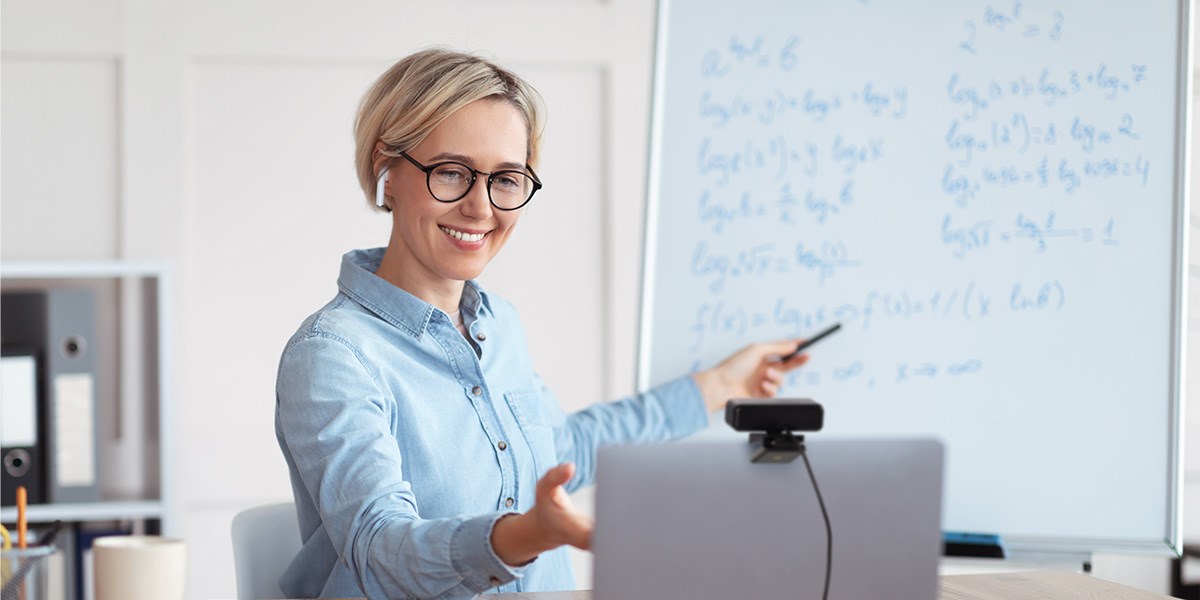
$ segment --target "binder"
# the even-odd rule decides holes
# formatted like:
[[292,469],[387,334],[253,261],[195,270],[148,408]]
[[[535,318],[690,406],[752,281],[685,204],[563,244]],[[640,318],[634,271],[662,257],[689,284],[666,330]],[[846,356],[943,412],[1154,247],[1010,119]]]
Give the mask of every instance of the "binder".
[[0,336],[4,345],[19,345],[33,348],[43,358],[40,383],[43,390],[41,408],[44,422],[42,447],[45,479],[45,502],[87,502],[99,499],[96,363],[94,355],[96,324],[96,293],[89,289],[62,288],[42,291],[5,293],[0,300]]
[[15,504],[16,488],[24,485],[27,490],[27,501],[34,504],[44,502],[44,482],[43,421],[40,417],[42,387],[39,382],[39,357],[31,348],[4,346],[0,355],[0,462],[0,505],[11,506]]

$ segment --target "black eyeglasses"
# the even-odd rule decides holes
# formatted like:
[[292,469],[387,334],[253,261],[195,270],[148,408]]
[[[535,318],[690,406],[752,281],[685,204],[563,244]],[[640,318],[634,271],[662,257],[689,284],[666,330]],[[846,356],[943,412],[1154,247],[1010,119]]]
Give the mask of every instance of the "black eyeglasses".
[[500,170],[489,173],[476,170],[467,165],[454,161],[440,162],[427,166],[414,159],[402,150],[399,155],[427,174],[427,187],[432,196],[440,202],[448,203],[458,201],[467,195],[480,175],[486,176],[488,199],[497,210],[507,211],[516,210],[527,204],[537,190],[541,189],[542,185],[531,168],[528,173],[520,170]]

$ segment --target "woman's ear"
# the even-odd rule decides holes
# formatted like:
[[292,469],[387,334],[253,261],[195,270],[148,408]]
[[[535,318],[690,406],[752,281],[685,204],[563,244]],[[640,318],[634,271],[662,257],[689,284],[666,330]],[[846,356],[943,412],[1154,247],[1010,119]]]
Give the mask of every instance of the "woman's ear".
[[373,165],[372,172],[378,174],[392,158],[383,153],[387,146],[381,140],[376,143],[373,153]]

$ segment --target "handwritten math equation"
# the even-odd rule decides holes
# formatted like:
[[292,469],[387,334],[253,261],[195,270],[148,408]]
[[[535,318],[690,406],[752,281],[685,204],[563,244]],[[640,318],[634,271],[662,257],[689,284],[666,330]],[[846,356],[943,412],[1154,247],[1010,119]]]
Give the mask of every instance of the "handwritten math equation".
[[1069,240],[1084,244],[1094,243],[1107,246],[1117,246],[1121,243],[1116,234],[1115,219],[1111,218],[1091,226],[1073,226],[1060,224],[1057,213],[1051,209],[1043,216],[1033,217],[1019,211],[1008,224],[985,220],[964,221],[949,213],[945,215],[941,229],[942,241],[951,251],[954,258],[961,259],[976,251],[984,250],[998,244],[1023,243],[1031,244],[1036,252],[1045,252],[1051,243]]
[[861,165],[881,161],[886,155],[884,140],[877,135],[858,139],[836,133],[829,141],[821,140],[797,142],[782,134],[776,134],[767,139],[746,138],[735,144],[719,144],[707,135],[700,141],[696,163],[698,175],[715,188],[723,188],[739,177],[747,177],[755,181],[787,179],[789,175],[800,175],[810,178],[817,176],[825,165],[833,172],[848,176],[854,175]]
[[924,290],[870,290],[857,300],[812,305],[798,304],[796,300],[780,295],[768,306],[753,307],[743,303],[715,300],[698,303],[689,329],[692,341],[689,352],[697,353],[713,336],[738,342],[744,339],[764,339],[780,335],[799,337],[806,332],[837,322],[866,331],[879,321],[952,320],[965,323],[1003,316],[1008,317],[1062,311],[1067,305],[1067,290],[1060,280],[1043,281],[1015,281],[1001,288],[970,281],[958,286]]
[[718,131],[730,125],[739,125],[747,121],[765,126],[798,123],[824,123],[833,115],[845,113],[870,117],[884,117],[897,120],[904,119],[908,113],[908,90],[906,86],[882,85],[867,80],[859,87],[838,92],[826,92],[811,88],[794,92],[778,87],[756,96],[735,92],[728,94],[708,89],[701,94],[698,107],[700,120]]
[[723,251],[712,248],[708,242],[701,240],[695,244],[689,269],[690,274],[698,280],[702,281],[709,292],[715,295],[721,293],[731,280],[749,280],[769,278],[794,273],[811,273],[818,287],[842,270],[860,266],[862,262],[852,257],[842,241],[825,241],[816,245],[804,241],[789,245],[769,241],[729,251]]
[[1018,74],[1005,78],[987,77],[986,81],[974,81],[954,71],[949,75],[945,91],[948,100],[961,111],[959,116],[969,122],[974,122],[988,109],[1002,109],[1006,106],[1022,105],[1034,100],[1035,105],[1053,107],[1069,99],[1117,101],[1147,81],[1148,69],[1144,64],[1130,64],[1126,67],[1117,68],[1101,63],[1090,69],[1068,69],[1060,74],[1046,66],[1035,74]]
[[[977,358],[946,359],[926,356],[903,359],[888,363],[873,363],[859,359],[853,359],[843,363],[819,367],[808,364],[805,368],[788,372],[784,377],[783,386],[794,388],[802,386],[809,389],[827,385],[847,386],[854,385],[872,388],[879,386],[927,383],[932,384],[942,380],[974,375],[984,371],[984,360]],[[703,362],[697,361],[690,366],[690,372],[696,372],[703,368]]]
[[1123,138],[1127,140],[1136,140],[1140,138],[1133,125],[1133,118],[1129,113],[1125,113],[1107,127],[1086,120],[1076,115],[1068,125],[1058,126],[1054,121],[1032,126],[1024,113],[1017,112],[1009,119],[994,119],[980,126],[972,126],[956,119],[952,120],[944,138],[946,147],[958,166],[965,167],[972,165],[977,155],[1012,149],[1018,154],[1026,154],[1038,147],[1047,147],[1062,144],[1073,146],[1067,150],[1090,154],[1120,144]]
[[973,55],[979,54],[981,46],[995,39],[1014,38],[1029,40],[1041,39],[1051,42],[1058,42],[1063,39],[1067,24],[1067,17],[1062,11],[1054,9],[1028,10],[1024,1],[1014,1],[1009,6],[998,8],[989,4],[977,17],[965,20],[962,27],[962,36],[956,45],[958,50]]
[[984,362],[977,358],[966,358],[954,360],[927,357],[907,360],[901,360],[888,364],[880,364],[877,369],[872,363],[861,360],[853,360],[847,363],[823,368],[807,368],[789,372],[783,382],[789,387],[803,386],[809,388],[825,385],[862,385],[868,388],[890,384],[895,385],[915,384],[920,382],[934,383],[941,379],[956,378],[978,374],[984,370]]

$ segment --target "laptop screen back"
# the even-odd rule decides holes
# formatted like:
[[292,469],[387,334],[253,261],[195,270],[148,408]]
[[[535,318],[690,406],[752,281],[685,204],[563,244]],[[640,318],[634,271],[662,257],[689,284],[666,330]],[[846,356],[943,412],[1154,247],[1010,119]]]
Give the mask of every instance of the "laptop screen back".
[[[597,467],[596,526],[593,541],[596,600],[731,598],[821,598],[826,568],[826,528],[816,496],[802,457],[789,464],[750,463],[753,447],[747,442],[615,446],[601,449]],[[940,551],[943,454],[941,443],[930,440],[809,440],[807,451],[832,527],[832,569],[829,600],[868,600],[874,598],[936,599]]]

